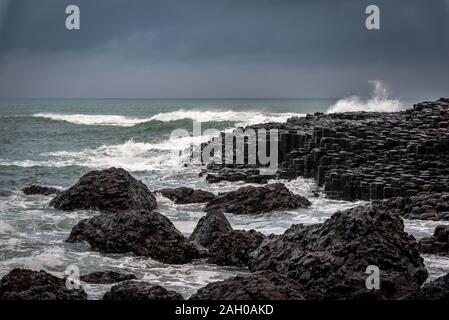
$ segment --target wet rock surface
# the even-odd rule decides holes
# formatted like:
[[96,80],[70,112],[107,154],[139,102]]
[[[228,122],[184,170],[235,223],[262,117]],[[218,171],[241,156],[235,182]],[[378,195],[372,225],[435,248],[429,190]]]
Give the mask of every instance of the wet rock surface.
[[192,241],[206,248],[208,248],[218,237],[222,235],[230,232],[233,230],[229,222],[225,216],[222,211],[212,211],[201,217],[197,225],[192,233],[189,238],[189,241]]
[[62,192],[61,190],[55,188],[37,185],[32,185],[23,188],[22,191],[25,195],[47,195],[58,194]]
[[421,239],[419,243],[420,245],[420,251],[423,253],[432,254],[445,255],[445,256],[449,255],[449,226],[445,225],[441,225],[436,227],[432,236],[433,237],[429,237]]
[[51,206],[61,210],[94,210],[112,213],[144,209],[150,211],[158,206],[155,198],[151,191],[140,181],[131,176],[128,172],[122,169],[110,168],[102,171],[92,171],[83,176],[74,186],[56,196],[50,203]]
[[249,258],[249,254],[261,244],[265,237],[262,233],[252,230],[247,231],[241,230],[235,230],[228,233],[220,235],[211,245],[209,248],[209,257],[208,262],[219,265],[245,267],[248,265]]
[[390,198],[392,199],[380,201],[375,201],[374,205],[390,210],[393,210],[407,219],[432,220],[432,221],[445,220],[449,220],[449,193],[421,193],[415,196]]
[[168,290],[158,285],[152,285],[148,283],[144,282],[134,281],[126,281],[114,286],[113,286],[109,292],[105,293],[103,300],[183,300],[183,296],[174,291]]
[[137,255],[147,256],[162,262],[176,264],[180,264],[189,262],[199,257],[199,252],[195,245],[187,240],[174,226],[168,218],[156,212],[148,212],[143,210],[113,215],[102,214],[79,222],[72,230],[70,235],[66,241],[72,243],[76,242],[87,241],[93,249],[108,253],[127,253],[131,252]]
[[89,274],[83,275],[80,276],[80,280],[87,283],[100,284],[107,284],[119,282],[136,279],[136,276],[132,274],[127,274],[119,273],[111,271],[105,271],[101,272],[94,272]]
[[[248,127],[244,129],[278,129],[277,139],[269,142],[278,144],[278,158],[279,168],[275,176],[282,178],[295,178],[299,176],[315,179],[329,197],[345,200],[370,200],[412,196],[424,192],[449,192],[449,132],[448,128],[449,118],[449,99],[419,103],[404,111],[390,113],[368,112],[349,112],[330,114],[316,113],[300,118],[296,117],[288,119],[287,123],[268,123]],[[222,164],[210,164],[202,174],[212,176],[216,180],[225,180],[229,177],[244,181],[253,175],[247,173],[248,169],[257,170],[253,164],[239,164],[226,162],[226,155],[222,153]],[[239,178],[238,172],[242,172]]]
[[220,210],[226,212],[237,214],[255,214],[273,211],[275,210],[286,209],[305,208],[310,206],[311,204],[307,199],[290,191],[281,183],[275,183],[259,187],[249,186],[240,188],[237,190],[218,195],[214,200],[208,202],[204,210],[207,212]]
[[35,271],[24,269],[13,269],[0,280],[0,300],[85,300],[87,297],[86,293],[81,289],[77,290],[69,290],[66,286],[66,280],[61,278],[56,277],[44,271]]
[[449,300],[449,274],[438,278],[423,285],[420,292],[419,297],[420,300]]
[[211,283],[200,289],[195,294],[190,297],[190,300],[304,300],[303,291],[303,287],[296,281],[284,275],[277,273],[265,271],[252,274],[248,276],[239,276],[227,279],[223,281],[215,282]]
[[[251,271],[270,270],[287,274],[303,285],[308,299],[353,299],[364,298],[387,299],[413,298],[428,275],[423,262],[419,254],[418,245],[414,238],[403,231],[403,222],[399,215],[371,207],[357,207],[352,209],[336,213],[324,223],[313,225],[294,225],[282,235],[270,235],[262,243],[251,255],[249,266]],[[382,274],[379,290],[370,291],[366,289],[366,270],[369,265],[377,266]]]
[[213,200],[216,196],[212,193],[207,191],[185,187],[178,187],[180,188],[166,189],[162,189],[155,192],[162,194],[164,197],[168,198],[177,204],[201,203],[204,203]]

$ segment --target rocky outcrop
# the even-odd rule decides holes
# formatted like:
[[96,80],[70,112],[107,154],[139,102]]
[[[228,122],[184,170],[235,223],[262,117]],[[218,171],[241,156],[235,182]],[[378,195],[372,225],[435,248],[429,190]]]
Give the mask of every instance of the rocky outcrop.
[[188,241],[175,227],[168,218],[156,212],[148,212],[143,210],[124,213],[117,215],[109,215],[103,214],[79,222],[72,230],[67,242],[76,242],[87,241],[93,249],[109,253],[124,253],[131,252],[137,255],[147,256],[162,262],[176,264],[180,264],[189,262],[193,259],[199,257],[199,253],[195,245]]
[[32,185],[23,188],[22,191],[25,195],[46,195],[46,196],[54,194],[58,194],[62,191],[60,190],[55,188],[37,185]]
[[[418,103],[411,108],[400,112],[349,112],[325,114],[321,113],[309,114],[304,117],[292,117],[285,123],[269,123],[250,126],[244,130],[261,129],[278,129],[276,139],[267,139],[270,144],[276,144],[279,164],[276,177],[289,179],[298,177],[313,178],[329,197],[347,200],[365,200],[386,199],[394,197],[408,197],[424,192],[440,193],[449,191],[449,116],[449,99],[443,98],[437,101]],[[247,174],[248,169],[257,171],[253,164],[240,164],[235,161],[229,162],[222,159],[221,163],[211,165],[201,174],[212,176],[207,180],[212,182],[224,180],[228,177],[245,181],[253,175]],[[227,153],[221,152],[223,159]],[[247,145],[244,150],[249,150]]]
[[239,276],[227,279],[223,281],[215,282],[211,283],[200,289],[195,294],[190,297],[190,300],[304,300],[303,287],[296,281],[282,274],[265,271],[252,274],[248,276]]
[[103,272],[94,272],[89,274],[83,275],[80,276],[80,280],[87,283],[98,284],[107,284],[119,282],[136,279],[136,276],[132,274],[124,274],[111,271],[105,271]]
[[209,248],[209,257],[208,262],[211,263],[224,266],[231,266],[246,267],[249,260],[249,254],[257,248],[262,242],[265,237],[262,233],[252,230],[247,231],[241,230],[234,230],[232,231],[221,235],[213,242]]
[[445,225],[441,225],[436,227],[432,236],[432,237],[425,238],[421,239],[419,243],[420,247],[420,251],[423,253],[432,254],[445,255],[449,255],[449,226]]
[[189,238],[189,241],[192,241],[206,248],[208,248],[219,236],[230,232],[233,230],[230,224],[223,213],[219,211],[214,211],[206,214],[205,216],[201,217],[197,225],[192,233]]
[[44,271],[35,271],[24,269],[14,269],[0,280],[0,300],[83,300],[87,299],[86,293],[81,289],[75,289],[71,290],[66,287],[66,280],[54,276]]
[[218,195],[214,200],[208,202],[204,210],[207,212],[220,210],[226,212],[237,214],[254,214],[268,212],[276,210],[302,208],[310,206],[311,204],[307,199],[290,191],[281,183],[274,183],[266,186],[258,187],[249,186],[240,188],[237,190]]
[[111,168],[106,170],[89,172],[85,175],[72,187],[58,195],[50,202],[50,206],[54,207],[61,210],[96,210],[108,213],[113,213],[144,209],[149,211],[157,207],[157,203],[155,198],[151,191],[140,181],[131,176],[128,172],[122,169]]
[[168,189],[162,189],[155,192],[162,194],[164,197],[168,198],[177,204],[201,203],[209,202],[215,198],[214,194],[210,192],[202,190],[185,187],[178,187],[180,188]]
[[441,220],[449,220],[449,193],[431,193],[427,192],[425,193],[421,193],[417,195],[408,197],[398,197],[380,201],[375,201],[374,205],[390,210],[393,210],[407,219],[411,219],[430,220],[434,221]]
[[111,290],[104,295],[103,300],[183,300],[183,296],[174,291],[170,291],[160,286],[156,285],[152,285],[148,283],[144,282],[134,281],[126,281],[112,287]]
[[449,274],[438,278],[425,284],[421,289],[419,296],[419,300],[449,300]]
[[[270,235],[262,243],[251,255],[249,266],[251,271],[268,270],[284,273],[293,278],[303,285],[308,299],[354,299],[359,298],[400,299],[413,297],[428,276],[422,259],[419,254],[418,245],[414,238],[404,232],[404,225],[399,215],[373,207],[357,207],[352,209],[336,213],[324,223],[306,226],[302,225],[294,225],[282,235]],[[369,265],[377,266],[380,270],[380,290],[369,291],[366,287],[366,280],[369,274],[365,273]]]

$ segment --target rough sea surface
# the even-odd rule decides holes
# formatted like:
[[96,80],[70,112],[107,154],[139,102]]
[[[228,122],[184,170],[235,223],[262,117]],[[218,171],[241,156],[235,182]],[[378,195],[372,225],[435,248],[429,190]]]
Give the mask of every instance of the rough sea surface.
[[[113,166],[124,168],[143,181],[152,190],[170,187],[187,186],[211,191],[215,193],[236,189],[246,184],[225,182],[211,185],[197,175],[202,167],[189,163],[190,143],[197,146],[211,137],[207,136],[169,138],[174,129],[192,130],[193,122],[201,122],[202,129],[230,130],[238,126],[271,121],[283,122],[292,116],[302,116],[306,113],[330,111],[334,112],[362,110],[394,111],[411,106],[412,102],[391,100],[375,94],[368,102],[357,98],[340,99],[245,100],[119,99],[0,99],[0,277],[16,267],[46,270],[61,276],[69,265],[76,264],[82,273],[109,270],[133,273],[140,278],[179,292],[187,297],[205,284],[248,272],[243,269],[216,266],[199,261],[184,265],[166,265],[145,257],[117,254],[102,254],[91,250],[85,244],[64,244],[72,227],[80,220],[99,213],[86,211],[64,212],[47,207],[51,196],[25,196],[20,190],[31,183],[64,188],[71,186],[84,174],[94,169],[101,169]],[[322,222],[336,211],[352,207],[362,203],[329,200],[323,196],[315,197],[311,191],[317,188],[313,180],[299,178],[291,181],[282,181],[293,191],[307,197],[313,204],[311,208],[285,211],[253,216],[227,215],[234,229],[255,229],[266,234],[281,233],[293,223],[309,224]],[[201,204],[176,205],[166,198],[158,197],[159,212],[167,216],[182,233],[189,235],[204,212]],[[449,259],[425,254],[425,262],[432,278],[449,272]],[[418,238],[430,235],[440,222],[418,221],[406,221],[406,230]],[[110,285],[85,285],[84,288],[92,299],[100,299]]]

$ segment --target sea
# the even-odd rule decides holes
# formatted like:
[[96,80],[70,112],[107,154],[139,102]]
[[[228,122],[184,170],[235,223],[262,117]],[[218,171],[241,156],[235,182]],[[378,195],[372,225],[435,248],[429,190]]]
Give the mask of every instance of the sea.
[[[209,184],[200,175],[201,165],[190,162],[190,149],[211,138],[207,134],[194,137],[173,137],[172,130],[183,129],[191,132],[194,123],[201,123],[202,129],[231,130],[236,127],[273,121],[284,122],[290,117],[317,112],[368,111],[396,111],[410,107],[419,100],[387,99],[380,90],[370,98],[349,97],[341,99],[8,99],[0,98],[0,278],[14,268],[26,268],[46,271],[62,277],[69,266],[76,266],[82,274],[110,270],[134,274],[140,279],[178,291],[186,298],[208,283],[247,273],[245,269],[207,264],[204,260],[182,265],[170,265],[130,254],[105,254],[91,250],[87,244],[68,244],[64,242],[73,227],[79,221],[99,213],[88,211],[64,212],[48,207],[51,196],[34,195],[26,196],[20,191],[25,185],[38,184],[65,189],[76,183],[82,175],[92,170],[113,167],[123,167],[153,190],[184,186],[206,190],[216,193],[234,190],[247,184],[240,182]],[[299,223],[308,224],[323,222],[335,212],[359,205],[364,203],[331,200],[322,195],[315,197],[312,192],[317,187],[312,179],[299,178],[284,182],[289,189],[310,199],[312,206],[306,209],[288,210],[256,215],[226,215],[234,229],[254,229],[267,234],[284,232],[290,225]],[[204,213],[201,204],[177,205],[163,197],[157,196],[159,206],[157,211],[168,217],[181,232],[188,236]],[[423,255],[431,279],[449,272],[449,259],[431,255]],[[435,226],[445,222],[411,221],[405,220],[406,231],[419,238],[431,235]],[[82,284],[90,299],[99,299],[112,285],[96,285]]]

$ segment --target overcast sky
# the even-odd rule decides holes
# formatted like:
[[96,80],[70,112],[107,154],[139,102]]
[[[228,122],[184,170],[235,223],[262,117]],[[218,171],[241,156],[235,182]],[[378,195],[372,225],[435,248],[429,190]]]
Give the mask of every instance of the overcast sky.
[[[0,96],[7,97],[198,97],[341,97],[349,94],[368,95],[371,89],[367,80],[382,80],[395,97],[437,98],[449,95],[449,0],[370,0],[303,0],[110,0],[0,0]],[[381,30],[371,31],[365,29],[365,7],[370,4],[379,5],[381,12]],[[70,31],[65,28],[65,7],[70,4],[78,4],[81,12],[81,30]]]

